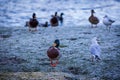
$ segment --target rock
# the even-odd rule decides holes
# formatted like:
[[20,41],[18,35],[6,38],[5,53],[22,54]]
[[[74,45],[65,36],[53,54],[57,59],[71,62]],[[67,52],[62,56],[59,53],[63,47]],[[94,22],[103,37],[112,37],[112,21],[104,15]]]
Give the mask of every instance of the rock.
[[74,80],[70,78],[73,76],[71,75],[66,73],[60,72],[47,72],[49,73],[41,72],[9,72],[7,73],[0,73],[0,80],[67,80],[65,79],[70,80]]

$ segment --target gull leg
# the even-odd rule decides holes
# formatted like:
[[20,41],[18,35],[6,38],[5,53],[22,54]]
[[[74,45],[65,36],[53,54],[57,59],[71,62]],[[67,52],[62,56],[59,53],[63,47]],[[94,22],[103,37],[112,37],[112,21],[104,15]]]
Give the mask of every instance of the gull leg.
[[109,31],[110,33],[111,26],[109,26]]
[[94,56],[92,54],[91,59],[93,63],[94,61]]

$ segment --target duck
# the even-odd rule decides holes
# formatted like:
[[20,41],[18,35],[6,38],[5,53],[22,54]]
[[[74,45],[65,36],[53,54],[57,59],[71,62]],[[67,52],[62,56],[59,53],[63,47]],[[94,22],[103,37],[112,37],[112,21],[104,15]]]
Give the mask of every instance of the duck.
[[91,55],[92,63],[95,59],[96,60],[98,61],[102,59],[100,57],[101,51],[101,49],[99,44],[98,43],[98,38],[96,37],[94,37],[91,41],[92,44],[90,46],[90,52],[92,56]]
[[56,11],[54,16],[59,20],[58,11],[57,13]]
[[59,49],[60,51],[59,47],[60,43],[59,39],[56,39],[53,44],[53,46],[49,47],[49,49],[47,51],[47,55],[49,58],[51,63],[49,64],[53,67],[57,67],[56,66],[58,63],[59,58],[60,60],[61,55]]
[[55,14],[56,18],[58,16],[56,11]]
[[92,8],[91,12],[91,16],[88,18],[90,19],[88,19],[92,26],[91,26],[92,28],[94,24],[96,28],[98,23],[99,23],[99,19],[95,16],[94,15],[95,12]]
[[59,19],[59,20],[62,26],[63,22],[63,17],[64,13],[61,13]]
[[48,27],[49,25],[47,20],[45,23],[40,25],[42,27]]
[[59,25],[58,20],[58,18],[54,15],[53,14],[51,20],[50,18],[50,23],[52,27],[55,27]]
[[111,19],[106,15],[103,17],[103,23],[108,29],[110,31],[111,26],[115,21]]
[[32,18],[28,21],[30,22],[26,22],[26,26],[30,27],[29,28],[29,31],[37,31],[37,27],[39,23],[37,19],[36,18],[36,13],[33,13]]

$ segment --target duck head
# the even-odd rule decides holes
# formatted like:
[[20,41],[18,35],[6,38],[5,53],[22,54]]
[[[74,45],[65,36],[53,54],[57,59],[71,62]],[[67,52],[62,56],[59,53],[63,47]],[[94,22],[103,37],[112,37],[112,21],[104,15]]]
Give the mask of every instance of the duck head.
[[61,16],[65,14],[63,13],[60,14]]
[[34,18],[32,19],[36,18],[36,13],[33,13],[32,17]]
[[53,46],[57,48],[59,47],[60,43],[59,39],[56,39],[54,42]]
[[95,13],[95,12],[92,8],[91,13]]

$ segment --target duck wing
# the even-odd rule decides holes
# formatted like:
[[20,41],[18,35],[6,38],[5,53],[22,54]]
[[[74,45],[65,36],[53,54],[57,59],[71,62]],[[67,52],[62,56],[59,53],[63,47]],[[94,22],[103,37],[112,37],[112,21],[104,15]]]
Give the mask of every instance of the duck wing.
[[94,16],[93,21],[98,22],[99,22],[99,20],[96,16],[95,18]]
[[47,54],[50,59],[54,59],[58,57],[59,55],[60,54],[58,49],[52,46],[53,47],[51,47],[47,50]]
[[89,21],[93,24],[98,24],[99,23],[99,19],[97,17],[93,16],[92,15],[89,19]]
[[31,19],[29,23],[31,27],[33,27],[34,28],[35,26],[36,28],[39,23],[37,20],[38,19]]

